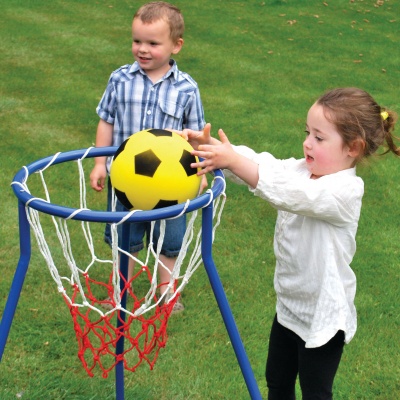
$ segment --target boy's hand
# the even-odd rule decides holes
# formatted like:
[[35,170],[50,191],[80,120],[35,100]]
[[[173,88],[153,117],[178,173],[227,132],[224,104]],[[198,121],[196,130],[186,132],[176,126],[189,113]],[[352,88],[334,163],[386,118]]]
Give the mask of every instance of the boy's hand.
[[[105,180],[107,176],[107,172],[106,167],[107,157],[95,157],[95,165],[90,175],[90,183],[92,188],[97,191],[103,191],[105,184]],[[108,123],[104,120],[100,119],[97,129],[96,136],[96,147],[112,146],[113,125]]]
[[105,184],[105,180],[107,176],[106,165],[102,163],[96,163],[90,175],[90,183],[92,188],[97,191],[102,191],[104,188]]
[[200,186],[199,194],[202,194],[208,186],[208,182],[206,176],[204,175],[203,174]]

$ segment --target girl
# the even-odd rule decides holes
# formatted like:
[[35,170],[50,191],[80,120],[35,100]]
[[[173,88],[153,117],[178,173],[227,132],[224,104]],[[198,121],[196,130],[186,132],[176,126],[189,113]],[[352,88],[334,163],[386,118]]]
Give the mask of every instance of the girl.
[[374,154],[385,141],[389,150],[400,157],[400,149],[395,146],[392,132],[396,121],[396,113],[380,107],[368,93],[356,88],[340,88],[328,92],[320,97],[311,107],[307,116],[306,137],[303,144],[304,158],[299,160],[294,159],[278,160],[268,153],[256,153],[246,146],[232,146],[223,130],[219,131],[220,140],[210,137],[211,127],[208,123],[202,133],[186,129],[183,133],[195,148],[194,154],[205,159],[191,166],[202,168],[201,175],[218,168],[226,169],[228,176],[239,182],[247,184],[251,192],[269,202],[278,212],[274,238],[274,250],[276,258],[274,285],[277,296],[276,315],[272,325],[266,371],[269,399],[295,399],[295,379],[299,375],[303,399],[331,399],[333,382],[341,357],[344,344],[349,343],[355,334],[357,322],[354,301],[356,289],[356,278],[350,266],[356,247],[355,238],[360,214],[363,191],[363,180],[356,175],[356,166],[362,159]]

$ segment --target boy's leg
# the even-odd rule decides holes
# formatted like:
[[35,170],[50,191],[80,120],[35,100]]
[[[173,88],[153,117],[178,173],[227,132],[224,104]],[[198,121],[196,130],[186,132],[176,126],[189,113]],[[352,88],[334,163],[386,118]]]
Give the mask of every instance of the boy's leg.
[[[107,211],[109,212],[111,211],[112,191],[111,183],[109,177],[107,180]],[[111,234],[111,227],[109,223],[105,223],[104,241],[111,246],[112,245]]]
[[[130,281],[132,279],[135,266],[135,262],[134,259],[130,258],[129,257],[128,264],[128,273],[127,280]],[[134,252],[136,253],[131,253],[133,257],[137,258],[138,256],[138,252]]]
[[[142,223],[131,223],[129,229],[129,252],[137,259],[138,254],[144,247],[143,239],[146,233],[148,223]],[[132,278],[134,270],[135,265],[135,261],[129,256],[128,265],[128,274],[127,279],[128,281]],[[122,225],[117,225],[118,237],[118,246],[121,247],[122,245]],[[117,200],[116,211],[129,211]],[[110,242],[111,244],[111,237]]]
[[336,335],[326,344],[317,348],[306,348],[303,346],[299,348],[299,374],[300,384],[302,391],[303,400],[332,400],[332,390],[334,378],[338,368],[343,351],[344,343],[344,331],[338,331]]
[[167,285],[170,280],[171,274],[172,271],[175,265],[176,257],[165,257],[167,256],[161,254],[160,256],[160,260],[167,268],[167,270],[161,266],[159,266],[159,273],[160,283],[165,283],[164,285],[160,286],[160,290],[161,296],[167,289]]
[[[168,289],[168,284],[170,280],[171,276],[171,272],[173,271],[177,257],[167,257],[164,255],[160,254],[160,262],[162,262],[167,269],[160,265],[159,266],[159,274],[161,286],[160,287],[160,294],[163,295]],[[173,308],[172,313],[178,313],[184,311],[184,306],[180,297],[175,303]],[[164,299],[165,303],[171,296],[167,294]],[[173,292],[172,290],[168,293],[172,294]]]
[[266,375],[267,385],[269,390],[268,395],[269,400],[295,400],[295,384],[298,371],[298,354],[297,343],[293,333],[279,324],[276,314],[271,329],[268,356],[266,370]]
[[[186,229],[186,214],[178,218],[166,221],[165,235],[160,256],[160,261],[165,265],[166,269],[159,265],[160,291],[162,295],[167,289],[167,285],[169,282],[171,277],[171,273],[175,265],[176,260],[181,248]],[[156,223],[154,230],[154,242],[157,243],[160,233],[160,224]],[[173,312],[182,311],[184,308],[181,302],[175,304]]]

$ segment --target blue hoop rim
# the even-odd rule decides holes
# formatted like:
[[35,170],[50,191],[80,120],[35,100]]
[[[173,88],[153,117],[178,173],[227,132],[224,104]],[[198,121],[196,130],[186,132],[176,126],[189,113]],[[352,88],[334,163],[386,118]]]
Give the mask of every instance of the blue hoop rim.
[[[95,148],[95,147],[83,149],[63,152],[37,160],[20,169],[16,174],[11,185],[16,196],[21,202],[38,211],[63,218],[91,222],[96,222],[117,223],[128,216],[131,212],[103,211],[65,207],[57,204],[49,203],[45,200],[34,197],[30,193],[23,189],[23,186],[31,174],[41,170],[43,168],[70,161],[74,161],[82,159],[105,156],[112,156],[118,148],[117,146]],[[215,170],[213,173],[215,178],[213,187],[208,191],[192,200],[187,203],[181,203],[176,205],[154,210],[144,211],[136,211],[130,217],[126,219],[126,222],[141,222],[171,218],[202,208],[206,206],[224,192],[225,188],[225,179],[222,170]]]

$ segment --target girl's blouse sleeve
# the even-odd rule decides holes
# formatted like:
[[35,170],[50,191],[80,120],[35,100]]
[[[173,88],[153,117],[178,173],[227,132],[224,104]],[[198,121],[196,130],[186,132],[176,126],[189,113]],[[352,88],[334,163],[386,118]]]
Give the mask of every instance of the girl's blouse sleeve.
[[348,169],[329,175],[324,176],[316,180],[311,179],[304,159],[299,160],[292,158],[284,160],[277,159],[269,153],[256,153],[252,150],[243,146],[234,146],[235,151],[255,161],[259,166],[259,180],[256,189],[248,188],[251,192],[267,201],[276,209],[323,220],[339,226],[358,222],[361,209],[361,202],[364,190],[363,180],[356,176],[355,168]]
[[[250,148],[246,146],[238,146],[232,145],[233,149],[238,153],[257,163],[258,164],[260,164],[261,160],[265,158],[265,162],[267,161],[269,156],[273,159],[274,159],[274,157],[268,153],[263,153],[259,154]],[[228,170],[224,170],[224,172],[225,176],[234,182],[238,184],[241,184],[246,185],[246,183],[230,171]]]

